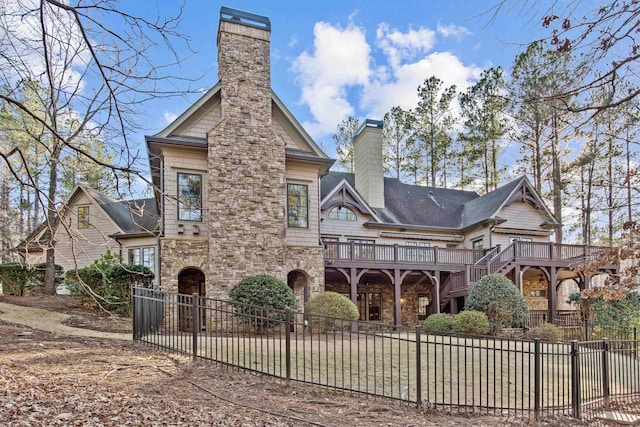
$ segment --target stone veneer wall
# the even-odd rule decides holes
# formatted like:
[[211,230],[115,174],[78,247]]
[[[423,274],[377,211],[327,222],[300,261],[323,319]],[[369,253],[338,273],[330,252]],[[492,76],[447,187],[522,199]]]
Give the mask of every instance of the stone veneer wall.
[[208,295],[219,293],[224,295],[245,276],[257,274],[270,274],[286,280],[286,274],[283,270],[285,258],[286,195],[285,190],[285,142],[273,132],[271,120],[270,53],[270,32],[236,23],[221,21],[218,36],[218,61],[221,90],[221,107],[222,121],[208,133],[208,189],[209,267],[207,271]]
[[[160,268],[161,290],[172,292],[178,292],[178,275],[184,268],[194,267],[200,269],[205,275],[206,284],[209,280],[209,276],[207,276],[208,254],[208,242],[204,240],[182,239],[174,239],[160,238],[161,263]],[[207,287],[207,296],[217,296],[208,294],[210,287]]]
[[[288,246],[286,251],[285,272],[296,271],[302,272],[306,274],[307,297],[311,297],[319,293],[324,291],[324,256],[322,247]],[[304,287],[294,286],[294,291],[298,305],[298,310],[303,310],[305,301]],[[287,277],[284,277],[283,281],[287,282]]]

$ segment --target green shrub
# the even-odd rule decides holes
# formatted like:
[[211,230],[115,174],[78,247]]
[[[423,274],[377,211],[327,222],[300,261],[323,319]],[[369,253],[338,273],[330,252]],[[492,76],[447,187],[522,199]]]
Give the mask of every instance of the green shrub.
[[[107,311],[117,314],[127,316],[131,315],[131,286],[137,286],[150,287],[154,277],[153,273],[146,267],[139,265],[130,265],[95,263],[90,266],[66,273],[65,282],[72,295],[77,296],[87,304],[94,304]],[[105,270],[95,267],[100,264]]]
[[65,273],[65,284],[70,293],[87,303],[94,303],[95,301],[91,294],[102,296],[104,295],[104,273],[95,267],[90,266],[75,270],[70,270]]
[[429,315],[426,319],[425,319],[422,326],[425,331],[430,332],[448,332],[452,330],[453,318],[452,314],[440,313]]
[[489,321],[486,315],[480,311],[470,310],[466,310],[455,315],[452,325],[452,330],[456,332],[471,334],[483,335],[488,333],[490,329]]
[[105,270],[104,293],[104,299],[108,302],[107,309],[114,313],[127,316],[131,315],[131,290],[133,286],[151,287],[154,275],[149,268],[141,265],[127,264],[129,265],[113,265]]
[[350,299],[343,295],[335,292],[328,291],[316,295],[309,300],[305,305],[305,314],[316,314],[324,316],[345,319],[356,320],[360,317],[356,306]]
[[483,312],[487,316],[490,326],[490,333],[497,336],[503,328],[515,326],[520,327],[528,319],[528,307],[525,299],[517,287],[508,279],[504,276],[497,274],[491,274],[484,277],[477,282],[471,291],[466,303],[465,310],[475,310]]
[[32,287],[32,281],[33,271],[24,264],[20,262],[7,262],[0,265],[0,281],[2,284],[3,293],[6,294],[23,295],[25,289]]
[[[33,284],[33,288],[37,290],[44,289],[45,272],[46,268],[46,263],[35,264],[33,271],[32,280]],[[55,278],[54,280],[56,287],[64,282],[64,269],[62,266],[55,264],[54,266],[55,274]]]
[[527,334],[527,338],[534,339],[538,338],[542,341],[555,342],[561,340],[563,335],[561,330],[555,325],[549,323],[543,322],[536,327],[531,329]]
[[321,326],[327,330],[332,329],[340,329],[351,326],[351,321],[359,319],[359,313],[357,307],[350,299],[343,295],[329,291],[318,294],[313,297],[306,303],[304,308],[308,323],[312,326]]
[[283,310],[296,308],[296,300],[292,289],[282,281],[272,276],[266,275],[256,275],[245,278],[232,289],[229,295],[232,302],[236,303],[236,314],[240,316],[243,320],[257,328],[262,329],[270,328],[281,323],[285,320],[285,314]]

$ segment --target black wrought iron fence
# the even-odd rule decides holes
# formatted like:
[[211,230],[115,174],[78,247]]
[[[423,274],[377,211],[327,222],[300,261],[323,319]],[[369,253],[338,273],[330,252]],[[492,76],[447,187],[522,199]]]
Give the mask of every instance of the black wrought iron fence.
[[230,301],[134,288],[134,339],[145,344],[244,369],[290,380],[420,404],[426,404],[462,411],[480,411],[502,415],[506,412],[538,416],[564,414],[581,417],[586,404],[590,410],[614,399],[634,399],[640,396],[640,363],[637,339],[547,343],[529,340],[504,339],[476,336],[425,334],[420,328],[406,329],[373,322],[352,321],[234,303]]

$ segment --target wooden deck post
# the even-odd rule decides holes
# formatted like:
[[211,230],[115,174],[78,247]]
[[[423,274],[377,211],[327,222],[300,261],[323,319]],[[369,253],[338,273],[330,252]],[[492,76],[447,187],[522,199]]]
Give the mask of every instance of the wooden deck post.
[[401,309],[401,284],[400,269],[394,269],[394,288],[395,310],[395,325],[398,327],[402,326]]

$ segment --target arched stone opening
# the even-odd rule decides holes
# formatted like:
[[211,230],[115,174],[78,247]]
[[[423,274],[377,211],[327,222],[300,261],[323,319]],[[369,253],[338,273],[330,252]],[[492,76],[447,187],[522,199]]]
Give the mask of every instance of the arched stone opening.
[[569,302],[569,299],[572,294],[580,292],[580,287],[578,278],[573,278],[560,281],[557,287],[557,310],[562,311],[574,311],[580,308],[574,303]]
[[435,285],[437,281],[434,277],[425,272],[417,271],[411,271],[402,276],[400,303],[401,303],[401,318],[403,326],[414,326],[422,323],[425,318],[430,315],[438,312]]
[[303,310],[305,304],[309,298],[308,289],[309,280],[309,276],[303,271],[299,270],[291,270],[287,275],[287,282],[288,286],[292,289],[296,298],[296,305],[298,310]]
[[[206,287],[204,274],[200,269],[191,267],[182,270],[178,275],[178,290],[179,294],[191,295],[196,294],[201,297],[206,297]],[[178,313],[179,321],[179,330],[187,332],[193,331],[193,311],[190,305],[186,303],[192,300],[185,296],[179,296],[180,304]],[[200,320],[199,325],[202,330],[206,329],[206,311],[201,309],[200,316]]]

